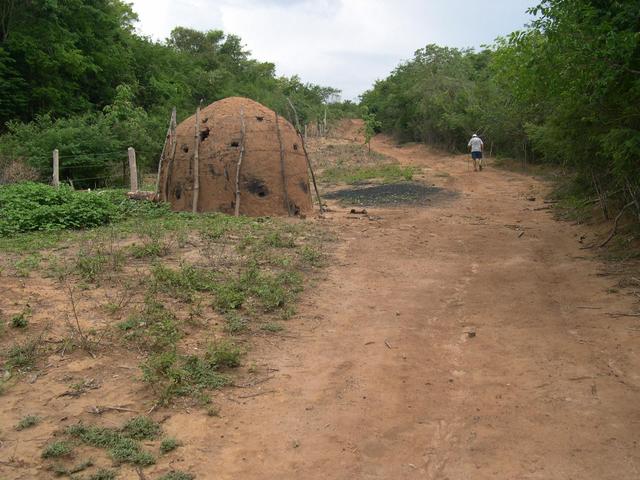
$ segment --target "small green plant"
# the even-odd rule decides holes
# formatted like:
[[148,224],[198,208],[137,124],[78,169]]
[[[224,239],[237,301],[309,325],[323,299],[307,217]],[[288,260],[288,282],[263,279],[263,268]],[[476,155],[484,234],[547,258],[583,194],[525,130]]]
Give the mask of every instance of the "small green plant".
[[71,445],[67,442],[63,441],[57,441],[47,445],[43,450],[41,456],[46,459],[53,458],[57,458],[69,455],[73,449]]
[[248,330],[248,324],[247,320],[235,312],[230,312],[225,315],[225,321],[224,332],[231,334],[238,334],[244,332]]
[[89,476],[87,480],[115,480],[117,477],[116,471],[104,469],[99,469],[98,471]]
[[261,327],[261,330],[266,331],[272,333],[277,333],[282,331],[285,329],[280,324],[271,322],[266,324]]
[[266,235],[263,239],[263,244],[270,247],[275,248],[295,248],[295,241],[293,236],[289,236],[283,237],[277,230]]
[[165,243],[160,240],[154,238],[147,242],[140,245],[132,245],[129,249],[131,255],[135,258],[141,259],[146,258],[157,258],[165,256],[169,253],[169,247]]
[[238,367],[240,364],[240,359],[243,353],[241,349],[231,342],[223,340],[210,345],[207,351],[207,357],[213,365],[222,366],[232,368]]
[[181,443],[177,440],[174,438],[171,437],[163,439],[160,445],[160,450],[162,454],[166,454],[177,449],[180,445],[181,447]]
[[40,417],[33,415],[27,415],[21,419],[15,427],[15,430],[20,431],[36,426],[40,421]]
[[28,320],[29,310],[26,309],[19,314],[14,315],[11,319],[11,327],[16,328],[23,329],[27,327],[29,323]]
[[361,117],[364,122],[365,126],[364,130],[365,138],[365,143],[368,147],[369,153],[371,150],[371,140],[378,130],[382,127],[382,123],[377,119],[375,114],[369,111],[368,106],[363,106],[362,109]]
[[322,253],[311,246],[305,245],[300,251],[300,256],[304,263],[314,267],[318,267],[322,265],[322,261],[323,257]]
[[207,415],[210,417],[218,417],[220,416],[220,412],[219,408],[215,406],[212,406],[207,409]]
[[6,366],[10,368],[29,369],[35,366],[40,353],[41,344],[39,340],[30,340],[21,344],[17,344],[11,347],[7,353],[7,359]]
[[172,471],[160,477],[158,480],[193,480],[195,479],[195,475],[187,473],[180,471]]
[[221,312],[229,312],[238,309],[245,303],[247,296],[245,291],[241,284],[237,281],[229,280],[228,282],[220,284],[216,287],[215,294],[214,307]]
[[134,440],[151,440],[157,438],[161,432],[161,428],[159,424],[147,417],[135,417],[125,423],[121,430],[123,435]]
[[229,379],[218,371],[221,364],[217,363],[215,358],[207,352],[203,357],[193,355],[189,356],[182,356],[173,351],[167,351],[152,355],[141,366],[143,374],[143,381],[151,385],[158,395],[160,404],[166,404],[173,398],[179,396],[192,396],[197,397],[201,395],[203,390],[220,388],[229,384]]
[[[93,459],[89,459],[69,468],[67,468],[62,465],[54,465],[53,470],[56,476],[71,476],[75,474],[83,471],[93,466],[94,464]],[[76,476],[72,476],[73,479],[80,479]]]
[[32,254],[21,258],[14,262],[14,266],[16,273],[17,277],[29,277],[31,272],[39,267],[41,259],[41,256],[38,254]]
[[116,325],[119,329],[125,332],[124,336],[125,340],[135,342],[139,348],[146,351],[159,352],[169,349],[174,349],[177,342],[182,336],[176,317],[173,313],[161,303],[151,296],[146,297],[142,310],[137,313],[133,314],[126,320]]
[[93,447],[106,449],[113,460],[117,463],[129,463],[140,466],[148,466],[155,463],[154,456],[141,448],[139,441],[157,438],[161,432],[160,425],[145,417],[137,417],[125,423],[122,428],[116,429],[79,424],[68,427],[65,431],[67,435]]

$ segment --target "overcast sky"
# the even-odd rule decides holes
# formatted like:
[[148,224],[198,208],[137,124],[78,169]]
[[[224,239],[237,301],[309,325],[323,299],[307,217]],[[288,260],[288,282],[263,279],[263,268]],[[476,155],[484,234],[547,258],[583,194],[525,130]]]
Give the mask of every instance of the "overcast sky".
[[430,43],[456,47],[478,47],[522,27],[530,19],[525,10],[537,4],[536,0],[216,0],[130,0],[140,19],[138,31],[157,40],[164,40],[176,25],[205,30],[218,29],[239,35],[254,58],[275,63],[278,74],[290,76],[298,73],[303,81],[339,88],[344,99],[353,99],[371,87],[375,80],[386,77],[397,64],[412,57],[414,51]]

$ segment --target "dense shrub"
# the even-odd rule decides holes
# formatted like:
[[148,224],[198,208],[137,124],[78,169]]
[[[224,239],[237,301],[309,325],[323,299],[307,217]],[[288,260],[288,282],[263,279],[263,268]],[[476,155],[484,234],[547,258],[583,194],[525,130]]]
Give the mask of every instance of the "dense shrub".
[[166,205],[149,202],[136,202],[128,199],[122,191],[94,192],[78,192],[66,186],[55,187],[36,183],[26,182],[17,184],[0,186],[0,235],[9,235],[23,232],[91,228],[128,217],[138,215],[150,216],[168,211]]

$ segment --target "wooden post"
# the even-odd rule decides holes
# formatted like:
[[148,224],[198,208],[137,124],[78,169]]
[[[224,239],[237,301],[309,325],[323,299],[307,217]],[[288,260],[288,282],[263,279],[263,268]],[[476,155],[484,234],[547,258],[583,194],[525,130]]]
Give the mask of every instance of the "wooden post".
[[198,211],[199,184],[199,156],[200,134],[200,106],[198,106],[195,117],[194,138],[195,148],[193,160],[193,174],[194,178],[193,183],[193,195],[192,212],[195,213]]
[[166,169],[166,173],[164,177],[164,186],[161,200],[166,202],[168,200],[169,196],[168,190],[170,185],[171,175],[173,169],[177,146],[177,136],[176,131],[177,125],[176,118],[175,115],[172,119],[172,123],[171,127],[172,133],[172,138],[171,151],[168,160]]
[[175,121],[176,113],[176,109],[175,106],[172,110],[170,121],[162,151],[160,157],[158,168],[156,184],[155,191],[157,195],[159,193],[160,185],[162,170],[164,159],[168,151],[167,146],[170,147],[173,139],[173,126]]
[[245,143],[246,129],[244,117],[244,108],[241,108],[240,112],[241,128],[241,138],[239,159],[238,159],[236,172],[235,193],[235,215],[237,218],[240,214],[240,177],[241,167],[243,159],[245,148]]
[[59,150],[54,148],[53,153],[53,174],[52,183],[54,187],[59,187],[60,183],[59,178]]
[[312,179],[317,198],[319,205],[320,212],[323,213],[324,209],[317,185],[315,176],[306,147],[306,143],[304,138],[300,130],[300,124],[298,115],[294,105],[288,97],[287,100],[292,109],[294,113],[295,121],[295,127],[298,135],[301,139],[303,150],[306,160]]
[[138,183],[137,168],[136,159],[136,155],[135,151],[133,147],[129,147],[128,150],[129,172],[130,174],[130,191],[135,192],[139,192]]
[[327,135],[327,112],[328,108],[326,104],[325,103],[324,115],[323,134],[324,137],[328,136]]
[[284,201],[289,217],[292,213],[291,210],[291,206],[289,202],[288,195],[287,182],[285,168],[285,152],[280,128],[279,123],[279,116],[276,112],[275,116],[277,135],[279,143],[280,151],[280,156],[281,176],[283,184]]

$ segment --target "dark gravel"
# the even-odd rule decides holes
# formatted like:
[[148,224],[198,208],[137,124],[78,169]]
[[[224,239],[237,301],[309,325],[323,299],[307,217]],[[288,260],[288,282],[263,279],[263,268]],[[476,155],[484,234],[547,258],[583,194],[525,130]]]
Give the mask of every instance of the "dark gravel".
[[364,206],[421,205],[431,205],[436,202],[450,199],[455,197],[457,193],[436,187],[431,187],[415,182],[408,182],[404,183],[388,184],[343,189],[322,195],[326,198],[331,199],[340,200],[342,204]]

